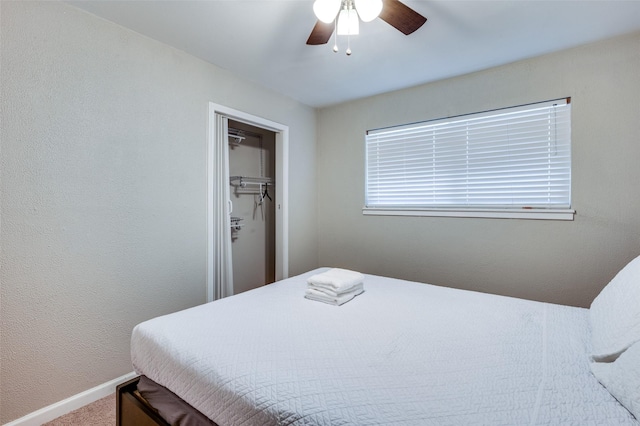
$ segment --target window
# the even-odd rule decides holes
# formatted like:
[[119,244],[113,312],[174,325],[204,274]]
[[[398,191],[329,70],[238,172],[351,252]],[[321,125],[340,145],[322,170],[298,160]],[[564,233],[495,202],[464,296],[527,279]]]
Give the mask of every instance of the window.
[[496,217],[511,217],[541,219],[574,219],[571,207],[571,143],[570,98],[394,127],[368,131],[366,135],[366,170],[364,214]]

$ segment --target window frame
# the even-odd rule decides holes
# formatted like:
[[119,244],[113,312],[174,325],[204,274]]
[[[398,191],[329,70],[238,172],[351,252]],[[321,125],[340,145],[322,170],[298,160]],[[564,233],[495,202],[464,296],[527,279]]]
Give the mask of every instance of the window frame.
[[[380,216],[417,216],[440,217],[464,217],[487,218],[522,219],[573,220],[576,212],[572,207],[571,189],[572,185],[571,170],[572,166],[571,155],[569,154],[569,206],[556,207],[552,205],[544,207],[514,206],[515,207],[491,206],[481,207],[458,205],[440,207],[436,206],[367,206],[368,188],[369,158],[367,137],[372,132],[381,133],[381,131],[404,128],[410,129],[414,127],[459,120],[468,117],[491,117],[510,110],[514,111],[523,108],[547,105],[557,102],[565,102],[570,108],[571,97],[550,100],[474,113],[429,120],[408,124],[368,130],[366,133],[364,146],[365,152],[365,167],[364,188],[365,204],[362,209],[363,215]],[[569,110],[569,152],[571,151],[571,110]]]

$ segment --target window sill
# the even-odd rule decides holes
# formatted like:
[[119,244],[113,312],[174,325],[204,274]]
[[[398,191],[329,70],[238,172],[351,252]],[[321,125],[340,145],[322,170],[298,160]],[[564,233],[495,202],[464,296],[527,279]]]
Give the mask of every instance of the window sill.
[[438,217],[456,217],[479,218],[521,219],[540,220],[574,220],[575,210],[567,209],[521,209],[517,210],[513,209],[460,209],[434,208],[430,209],[390,208],[372,208],[364,207],[362,211],[364,215],[397,216],[415,216]]

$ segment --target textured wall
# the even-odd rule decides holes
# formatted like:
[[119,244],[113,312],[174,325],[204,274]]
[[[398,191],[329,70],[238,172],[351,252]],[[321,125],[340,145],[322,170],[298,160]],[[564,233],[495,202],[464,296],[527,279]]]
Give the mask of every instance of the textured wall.
[[1,212],[1,364],[0,423],[4,423],[130,372],[129,343],[131,327],[144,319],[206,302],[206,136],[209,100],[290,126],[291,187],[290,234],[290,272],[294,274],[316,267],[315,158],[315,110],[236,78],[228,72],[60,2],[24,2],[1,3]]
[[[436,284],[566,304],[586,306],[621,267],[640,253],[640,119],[640,33],[524,61],[456,78],[326,108],[319,111],[318,119],[319,233],[319,263],[326,266],[335,265]],[[370,129],[551,99],[572,96],[573,206],[577,212],[573,222],[496,219],[362,216],[364,202],[364,132]]]

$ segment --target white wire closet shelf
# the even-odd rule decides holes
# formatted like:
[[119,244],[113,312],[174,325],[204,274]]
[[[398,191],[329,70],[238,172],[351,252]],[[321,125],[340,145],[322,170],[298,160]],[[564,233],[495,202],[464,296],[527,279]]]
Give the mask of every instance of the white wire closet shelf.
[[244,188],[248,185],[256,185],[260,186],[265,185],[269,186],[274,184],[272,177],[259,177],[237,176],[230,176],[230,184],[239,187]]
[[244,224],[242,223],[241,223],[244,219],[240,217],[231,217],[230,219],[230,223],[231,229],[237,231],[241,229]]

